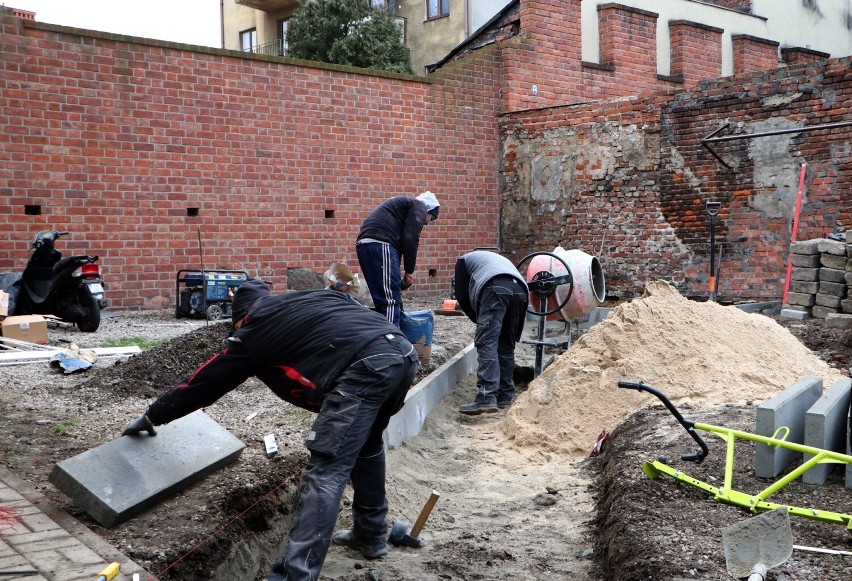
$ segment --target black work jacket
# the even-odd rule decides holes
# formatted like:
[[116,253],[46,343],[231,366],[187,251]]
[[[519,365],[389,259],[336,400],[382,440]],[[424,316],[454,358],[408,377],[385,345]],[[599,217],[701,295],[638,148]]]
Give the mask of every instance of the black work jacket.
[[210,405],[253,375],[266,384],[279,397],[299,407],[318,412],[322,397],[331,390],[336,380],[366,344],[386,334],[399,334],[399,330],[380,315],[360,304],[347,294],[331,290],[315,290],[264,296],[252,305],[242,326],[227,339],[224,350],[199,367],[192,375],[173,387],[150,406],[147,414],[155,425],[163,424]]
[[415,269],[420,237],[426,218],[426,204],[415,198],[407,197],[395,197],[387,200],[374,209],[365,219],[358,234],[357,241],[366,238],[382,241],[391,244],[403,259],[403,269],[405,273],[413,274]]

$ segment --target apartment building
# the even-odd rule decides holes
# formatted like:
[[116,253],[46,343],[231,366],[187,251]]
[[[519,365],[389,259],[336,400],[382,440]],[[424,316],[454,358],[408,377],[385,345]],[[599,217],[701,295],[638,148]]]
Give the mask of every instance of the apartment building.
[[[724,30],[722,41],[722,75],[733,73],[733,54],[732,35],[746,35],[778,43],[779,48],[798,47],[835,57],[852,55],[852,0],[620,0],[617,4],[658,13],[660,24],[685,20]],[[412,67],[416,74],[426,74],[450,55],[488,41],[486,32],[496,19],[511,20],[519,4],[518,0],[365,0],[390,10],[397,16],[404,41],[410,50]],[[286,54],[287,23],[299,5],[299,0],[222,0],[222,27],[225,48],[277,55]],[[576,24],[581,35],[584,60],[597,63],[600,55],[599,7],[615,3],[604,0],[583,0],[580,20]],[[672,58],[668,26],[659,26],[657,47],[658,73],[669,75]]]

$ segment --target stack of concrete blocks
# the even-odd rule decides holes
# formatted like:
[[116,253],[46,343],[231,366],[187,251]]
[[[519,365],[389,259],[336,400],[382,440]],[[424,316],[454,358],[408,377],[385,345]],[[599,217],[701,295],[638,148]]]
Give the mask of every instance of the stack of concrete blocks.
[[852,314],[852,295],[849,290],[852,285],[852,231],[847,231],[845,240],[816,239],[794,242],[790,249],[790,259],[793,266],[787,304],[783,306],[782,315],[805,319],[809,316],[825,320],[829,315],[844,314]]
[[[756,432],[760,436],[773,437],[794,443],[848,455],[852,455],[852,420],[849,415],[852,404],[852,380],[846,378],[838,380],[823,394],[823,378],[809,375],[757,407]],[[766,444],[755,444],[755,473],[758,477],[776,479],[795,460],[807,461],[813,456]],[[834,468],[844,471],[845,489],[852,489],[852,464],[821,463],[804,473],[801,480],[807,484],[821,485],[827,481]]]

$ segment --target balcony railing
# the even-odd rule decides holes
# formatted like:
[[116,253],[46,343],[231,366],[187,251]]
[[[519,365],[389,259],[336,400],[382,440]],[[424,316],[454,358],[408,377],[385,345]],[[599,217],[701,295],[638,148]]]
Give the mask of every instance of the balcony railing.
[[287,56],[287,47],[285,39],[276,39],[274,41],[254,46],[249,52],[271,56]]

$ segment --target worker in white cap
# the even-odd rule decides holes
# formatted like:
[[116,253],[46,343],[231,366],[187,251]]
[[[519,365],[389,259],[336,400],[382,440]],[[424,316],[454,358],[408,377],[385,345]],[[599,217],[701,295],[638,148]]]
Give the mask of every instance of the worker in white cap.
[[412,285],[421,232],[422,228],[438,218],[440,205],[434,193],[427,191],[414,198],[404,196],[394,197],[385,201],[372,211],[363,222],[356,241],[356,251],[360,267],[377,311],[399,329],[402,307],[402,297],[401,292]]

